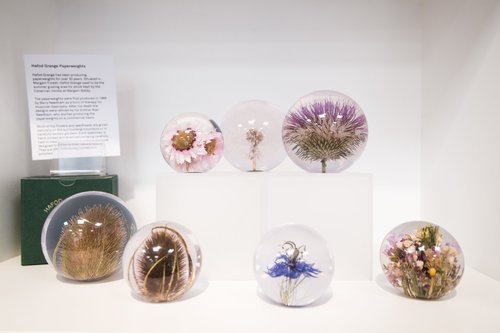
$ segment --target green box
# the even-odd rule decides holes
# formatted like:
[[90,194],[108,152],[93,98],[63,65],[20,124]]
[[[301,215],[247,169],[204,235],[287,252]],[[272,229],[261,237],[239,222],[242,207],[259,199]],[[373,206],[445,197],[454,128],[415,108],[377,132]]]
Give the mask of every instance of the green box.
[[51,210],[66,198],[77,193],[88,191],[100,191],[118,195],[118,175],[107,175],[103,176],[69,176],[51,177],[47,176],[31,177],[21,178],[21,265],[45,264],[46,262],[41,247],[41,234],[44,223]]

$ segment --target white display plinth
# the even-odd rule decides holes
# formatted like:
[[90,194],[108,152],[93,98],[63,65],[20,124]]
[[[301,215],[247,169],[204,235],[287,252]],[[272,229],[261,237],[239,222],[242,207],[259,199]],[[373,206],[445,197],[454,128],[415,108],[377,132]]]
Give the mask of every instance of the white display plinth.
[[167,173],[157,179],[157,219],[172,221],[183,224],[194,232],[199,240],[203,253],[203,264],[202,275],[211,280],[238,280],[253,279],[253,252],[262,234],[270,227],[285,223],[298,223],[307,225],[317,230],[327,241],[334,255],[335,263],[335,280],[360,280],[371,279],[372,259],[372,177],[367,174],[314,174],[302,172],[278,173],[209,172],[196,174]]

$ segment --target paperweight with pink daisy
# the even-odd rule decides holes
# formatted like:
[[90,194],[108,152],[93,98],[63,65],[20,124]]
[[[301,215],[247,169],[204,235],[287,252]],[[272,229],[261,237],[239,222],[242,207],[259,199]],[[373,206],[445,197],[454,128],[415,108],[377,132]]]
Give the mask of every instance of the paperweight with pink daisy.
[[161,135],[160,144],[160,148],[165,161],[175,170],[179,172],[205,172],[211,169],[218,163],[222,156],[224,144],[222,134],[217,124],[212,120],[204,115],[196,113],[186,113],[178,116],[171,120],[165,127]]

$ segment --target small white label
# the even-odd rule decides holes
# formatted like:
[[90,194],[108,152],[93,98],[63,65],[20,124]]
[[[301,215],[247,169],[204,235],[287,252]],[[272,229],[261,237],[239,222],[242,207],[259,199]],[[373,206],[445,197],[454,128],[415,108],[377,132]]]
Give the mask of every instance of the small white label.
[[24,55],[30,121],[31,143],[33,160],[99,156],[116,156],[120,155],[119,133],[113,60],[111,56],[85,55]]

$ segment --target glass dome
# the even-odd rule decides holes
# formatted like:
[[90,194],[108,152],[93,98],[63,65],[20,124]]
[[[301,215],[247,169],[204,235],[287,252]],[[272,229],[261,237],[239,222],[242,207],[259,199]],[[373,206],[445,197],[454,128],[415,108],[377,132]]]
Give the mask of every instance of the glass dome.
[[243,171],[267,171],[273,169],[281,163],[286,155],[283,147],[281,135],[281,128],[284,117],[279,109],[268,102],[259,100],[250,100],[235,105],[226,115],[223,121],[222,125],[225,141],[225,156],[230,163],[237,168]]
[[418,221],[404,223],[391,230],[385,237],[380,250],[381,265],[386,277],[391,284],[409,297],[425,299],[434,299],[439,298],[447,294],[457,286],[463,274],[464,268],[464,259],[461,248],[453,236],[444,229],[437,225],[431,223]]
[[368,127],[366,117],[357,103],[346,95],[333,91],[317,91],[300,98],[291,108],[285,118],[282,129],[282,138],[288,155],[294,163],[307,171],[320,173],[340,172],[351,166],[362,153],[366,145],[368,137]]
[[256,249],[254,259],[254,271],[260,292],[275,302],[288,306],[304,306],[312,303],[325,294],[329,287],[333,276],[334,268],[333,259],[325,241],[317,232],[307,226],[295,224],[288,224],[279,226],[269,231],[261,240]]
[[215,122],[202,114],[192,113],[180,115],[171,120],[165,127],[161,135],[160,142],[160,148],[165,161],[175,170],[181,172],[205,172],[211,169],[218,163],[222,156],[224,147],[224,142],[223,137],[219,128]]
[[155,302],[172,301],[178,299],[188,291],[194,283],[198,276],[201,268],[202,260],[201,250],[196,239],[191,232],[181,225],[170,222],[163,221],[145,225],[131,239],[127,245],[123,259],[123,269],[124,277],[128,282],[135,295],[148,301]]
[[123,201],[116,196],[103,192],[91,191],[76,194],[64,200],[53,209],[47,218],[42,229],[41,242],[42,248],[46,261],[61,275],[69,279],[81,281],[90,281],[104,278],[112,274],[120,267],[123,251],[127,242],[136,229],[135,220]]

